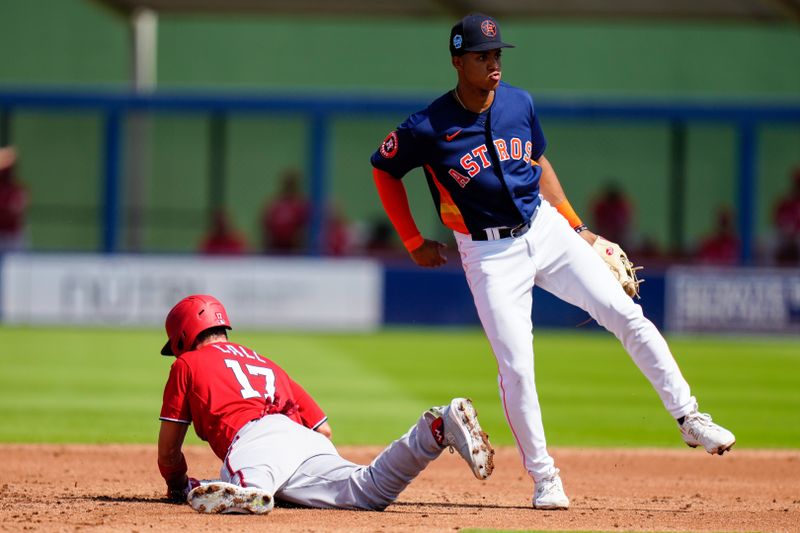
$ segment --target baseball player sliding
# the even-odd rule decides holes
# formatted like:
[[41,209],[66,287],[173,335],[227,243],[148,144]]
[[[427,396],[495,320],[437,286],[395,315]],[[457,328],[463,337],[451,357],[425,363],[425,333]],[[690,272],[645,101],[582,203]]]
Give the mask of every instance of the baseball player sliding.
[[[187,502],[200,513],[269,513],[276,499],[307,507],[382,510],[394,501],[403,490],[446,446],[459,452],[478,479],[487,479],[493,470],[493,450],[478,421],[476,412],[469,399],[455,398],[446,406],[430,408],[405,434],[386,448],[369,466],[356,465],[342,458],[330,440],[332,433],[325,414],[312,397],[277,364],[245,346],[228,341],[227,332],[231,327],[225,307],[211,295],[195,295],[184,298],[173,307],[166,319],[167,342],[161,353],[176,356],[164,391],[158,447],[158,467],[167,484],[167,497],[174,502]],[[223,462],[219,481],[201,482],[188,477],[182,446],[189,424]]]
[[535,382],[531,309],[534,284],[583,309],[617,337],[659,395],[664,406],[677,421],[684,441],[691,447],[701,446],[711,454],[721,454],[734,446],[735,436],[698,411],[698,406],[665,341],[630,296],[639,295],[635,270],[618,246],[590,232],[570,206],[554,170],[545,155],[546,141],[530,94],[501,81],[501,49],[514,47],[502,41],[497,21],[484,14],[470,14],[451,29],[449,45],[452,64],[457,74],[457,85],[423,110],[413,114],[385,139],[371,159],[375,181],[383,206],[414,261],[423,268],[444,265],[443,244],[422,237],[412,217],[402,179],[413,167],[423,169],[442,223],[453,231],[476,309],[497,361],[499,389],[505,413],[525,467],[536,483],[532,504],[537,509],[567,509],[570,503],[547,447]]

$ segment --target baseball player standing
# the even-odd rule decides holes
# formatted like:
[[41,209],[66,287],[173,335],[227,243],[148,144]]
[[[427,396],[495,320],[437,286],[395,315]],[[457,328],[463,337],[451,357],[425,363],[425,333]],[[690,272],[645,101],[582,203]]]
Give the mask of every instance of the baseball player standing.
[[[455,398],[446,406],[430,408],[405,434],[385,449],[369,466],[356,465],[342,458],[330,440],[332,430],[323,411],[307,392],[272,361],[245,346],[227,341],[227,331],[231,326],[224,306],[210,295],[193,295],[180,300],[166,317],[167,342],[161,353],[176,356],[164,391],[158,447],[158,467],[167,484],[167,497],[174,502],[187,502],[200,513],[269,513],[277,499],[308,507],[384,510],[446,446],[458,451],[478,479],[487,479],[493,470],[493,450],[469,399]],[[200,482],[187,476],[187,466],[181,447],[190,423],[223,462],[220,481]]]
[[499,390],[505,413],[525,467],[536,484],[532,503],[536,509],[566,509],[569,505],[558,470],[548,452],[535,383],[531,310],[533,284],[584,310],[617,337],[659,395],[666,409],[677,421],[684,441],[691,447],[703,446],[707,452],[721,454],[735,444],[735,436],[701,412],[662,335],[629,296],[638,295],[638,279],[620,247],[590,232],[570,206],[554,170],[545,155],[546,141],[530,94],[501,81],[501,51],[514,46],[503,42],[497,22],[488,15],[470,14],[451,29],[449,45],[452,64],[457,74],[457,85],[421,111],[413,114],[388,136],[371,158],[375,182],[384,208],[415,263],[425,268],[444,265],[443,244],[422,237],[412,217],[402,179],[413,168],[422,167],[442,223],[453,231],[476,309],[497,361]]

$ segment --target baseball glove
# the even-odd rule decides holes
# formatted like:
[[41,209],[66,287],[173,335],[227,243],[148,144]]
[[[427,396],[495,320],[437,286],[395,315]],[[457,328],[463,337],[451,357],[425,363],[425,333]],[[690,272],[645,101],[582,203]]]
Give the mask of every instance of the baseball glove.
[[644,267],[639,266],[634,266],[620,246],[600,236],[598,236],[593,246],[594,249],[606,263],[627,294],[631,297],[640,298],[639,285],[645,280],[639,280],[636,273]]

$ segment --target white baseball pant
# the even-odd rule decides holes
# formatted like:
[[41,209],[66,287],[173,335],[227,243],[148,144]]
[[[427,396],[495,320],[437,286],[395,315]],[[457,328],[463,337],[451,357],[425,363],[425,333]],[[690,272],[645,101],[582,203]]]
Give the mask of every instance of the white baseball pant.
[[607,266],[587,242],[574,231],[556,209],[543,199],[528,232],[520,237],[489,241],[473,241],[470,236],[455,232],[462,263],[478,314],[497,361],[499,390],[506,417],[517,444],[525,468],[536,481],[554,472],[554,461],[548,453],[535,381],[532,321],[532,288],[537,285],[565,301],[586,311],[600,324],[617,337],[640,370],[654,387],[666,409],[676,419],[689,413],[697,404],[665,340],[654,325],[643,316],[642,309],[628,297]]
[[282,415],[269,415],[246,425],[238,432],[223,463],[220,476],[223,481],[243,486],[260,488],[274,495],[276,499],[308,507],[377,510],[386,508],[430,462],[441,454],[442,449],[435,441],[427,421],[422,417],[403,436],[392,443],[368,466],[355,464],[341,457],[333,445],[326,437],[299,424]]

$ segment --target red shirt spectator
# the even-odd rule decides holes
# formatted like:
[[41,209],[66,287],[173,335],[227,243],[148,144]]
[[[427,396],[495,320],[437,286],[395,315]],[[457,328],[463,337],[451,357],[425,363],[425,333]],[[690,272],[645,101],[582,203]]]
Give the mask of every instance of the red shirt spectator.
[[352,252],[352,237],[348,221],[342,213],[342,211],[336,203],[331,203],[329,206],[324,230],[325,234],[324,241],[325,253],[329,255],[339,256],[348,254]]
[[592,208],[594,223],[592,230],[596,233],[613,242],[620,244],[623,248],[630,247],[629,239],[633,213],[633,209],[628,199],[619,187],[615,184],[609,184],[594,202]]
[[733,214],[729,209],[723,208],[718,211],[714,233],[702,241],[698,250],[697,259],[700,263],[712,265],[734,265],[738,264],[740,252],[740,242],[734,231],[733,222]]
[[284,174],[279,195],[273,200],[267,204],[262,215],[262,228],[264,240],[264,251],[285,252],[299,251],[302,247],[304,236],[310,213],[310,204],[300,192],[299,181],[299,174],[294,171],[289,171]]
[[214,214],[210,231],[201,244],[200,249],[202,253],[214,255],[237,255],[245,253],[247,247],[246,242],[242,235],[232,228],[228,218],[224,211],[219,211]]
[[16,151],[10,147],[0,149],[0,251],[18,250],[24,248],[24,237],[25,215],[28,204],[28,196],[26,188],[17,181],[16,170]]
[[777,203],[774,212],[774,222],[778,231],[782,236],[795,238],[800,237],[800,166],[794,170],[792,181],[792,188],[788,196]]

